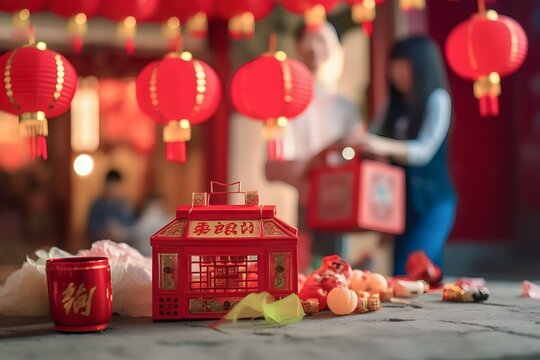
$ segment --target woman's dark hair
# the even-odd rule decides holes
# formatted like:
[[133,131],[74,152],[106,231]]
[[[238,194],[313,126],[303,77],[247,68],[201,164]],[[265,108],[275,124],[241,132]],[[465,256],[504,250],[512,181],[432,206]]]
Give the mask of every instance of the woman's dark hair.
[[441,54],[437,45],[429,38],[421,36],[413,36],[400,41],[395,44],[390,53],[390,61],[396,59],[405,59],[409,61],[412,69],[413,87],[411,97],[407,100],[405,95],[398,91],[392,83],[389,83],[390,93],[389,105],[385,117],[381,135],[389,137],[393,137],[394,125],[399,118],[404,116],[409,119],[409,126],[407,130],[407,138],[412,139],[416,138],[422,123],[426,105],[428,98],[432,92],[438,88],[442,88],[448,91],[448,82],[445,67]]

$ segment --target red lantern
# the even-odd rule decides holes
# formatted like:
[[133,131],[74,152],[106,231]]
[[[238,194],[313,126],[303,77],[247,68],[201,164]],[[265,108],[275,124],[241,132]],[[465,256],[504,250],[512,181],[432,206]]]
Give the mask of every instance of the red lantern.
[[118,22],[118,26],[117,31],[120,38],[125,40],[125,46],[126,52],[130,54],[134,52],[135,48],[134,39],[135,39],[137,22],[143,22],[151,19],[154,15],[158,8],[158,0],[115,0],[113,1],[108,1],[102,10],[104,16],[113,21]]
[[501,93],[500,78],[512,73],[520,67],[526,56],[528,48],[528,40],[523,28],[514,20],[508,17],[499,15],[493,10],[475,14],[467,20],[459,24],[451,31],[446,42],[446,57],[451,68],[460,76],[474,81],[474,95],[479,101],[481,116],[495,115],[499,114],[498,97]]
[[142,112],[156,121],[165,125],[163,136],[164,141],[167,145],[167,161],[185,162],[186,158],[185,142],[191,139],[191,124],[196,124],[206,121],[216,110],[221,97],[220,81],[214,70],[207,64],[199,60],[193,59],[190,52],[170,53],[163,60],[153,62],[145,67],[136,79],[137,101]]
[[268,142],[268,158],[273,159],[282,159],[283,156],[281,138],[288,119],[295,117],[305,110],[312,98],[313,76],[307,67],[299,61],[287,58],[285,52],[279,51],[275,53],[265,54],[241,66],[233,76],[230,89],[232,101],[236,109],[241,113],[251,118],[265,121],[265,136]]
[[49,5],[49,9],[54,13],[60,16],[68,19],[67,27],[68,29],[68,33],[72,38],[73,47],[77,53],[81,52],[83,44],[83,38],[87,31],[87,19],[96,15],[100,7],[101,0],[50,0]]
[[339,1],[340,0],[281,0],[281,4],[289,11],[297,14],[304,15],[305,23],[308,29],[318,28],[326,19],[326,14],[332,10]]
[[45,43],[39,42],[34,45],[19,47],[3,55],[0,59],[0,70],[4,75],[4,85],[0,94],[0,109],[19,116],[22,134],[30,138],[30,149],[32,157],[39,156],[47,159],[46,138],[48,131],[47,118],[57,117],[68,110],[75,92],[77,84],[77,75],[73,67],[62,55],[47,49]]
[[254,31],[254,24],[255,20],[259,20],[267,16],[272,11],[276,4],[275,0],[234,0],[230,1],[222,1],[216,2],[216,10],[219,16],[228,20],[229,35],[234,39],[247,38],[252,38]]
[[351,7],[352,17],[353,21],[359,24],[362,24],[362,28],[365,33],[369,36],[371,36],[373,29],[373,22],[376,16],[376,6],[384,2],[384,0],[347,0]]
[[5,1],[0,5],[0,9],[4,11],[10,12],[14,12],[26,9],[32,13],[41,10],[45,5],[45,0],[8,0],[10,1]]

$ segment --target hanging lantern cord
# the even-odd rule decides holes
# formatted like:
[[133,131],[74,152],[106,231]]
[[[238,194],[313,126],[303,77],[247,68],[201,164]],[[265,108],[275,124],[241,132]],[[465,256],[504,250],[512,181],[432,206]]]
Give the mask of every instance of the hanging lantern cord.
[[486,11],[486,9],[485,0],[477,0],[478,7],[478,11],[480,14],[484,14]]
[[183,37],[181,31],[180,33],[175,39],[175,46],[176,52],[181,53],[183,50]]
[[28,27],[28,41],[29,45],[34,45],[35,43],[35,31],[34,26],[31,22]]
[[277,45],[277,37],[276,33],[271,33],[269,39],[269,51],[270,53],[274,53],[276,51]]

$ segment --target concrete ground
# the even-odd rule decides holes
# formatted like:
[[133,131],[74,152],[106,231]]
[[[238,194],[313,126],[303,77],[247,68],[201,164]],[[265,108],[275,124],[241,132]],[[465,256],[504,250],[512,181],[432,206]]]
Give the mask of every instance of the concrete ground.
[[0,318],[0,359],[75,359],[79,360],[114,359],[284,359],[381,359],[480,360],[495,359],[540,360],[540,301],[520,297],[521,283],[489,282],[491,296],[487,303],[477,304],[442,303],[439,294],[424,295],[411,305],[385,304],[380,312],[361,315],[338,317],[325,313],[310,317],[295,325],[281,327],[269,326],[260,320],[240,322],[237,326],[225,325],[218,331],[208,327],[208,322],[192,321],[153,323],[150,319],[113,317],[109,330],[100,333],[82,334],[60,334],[52,330],[50,320],[41,318]]

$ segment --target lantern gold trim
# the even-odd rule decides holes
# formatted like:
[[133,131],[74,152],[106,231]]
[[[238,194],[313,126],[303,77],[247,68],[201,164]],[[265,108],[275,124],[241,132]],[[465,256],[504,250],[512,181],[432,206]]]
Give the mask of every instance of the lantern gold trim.
[[414,9],[421,10],[425,9],[425,0],[400,0],[400,6],[402,10],[407,11]]
[[165,143],[178,142],[185,142],[191,140],[191,125],[187,119],[180,120],[172,120],[167,123],[164,128],[163,133],[163,140]]
[[483,76],[479,78],[474,83],[474,94],[475,98],[479,99],[486,96],[500,96],[501,94],[500,76],[497,72],[492,72],[487,76]]
[[41,111],[35,112],[28,112],[24,113],[19,116],[20,130],[20,135],[23,137],[48,136],[48,122],[45,113]]
[[196,36],[202,33],[206,35],[208,28],[208,22],[206,14],[203,12],[198,12],[193,16],[189,18],[186,22],[186,28],[189,34]]
[[364,0],[363,2],[354,4],[352,7],[352,18],[355,23],[360,23],[374,21],[376,17],[376,5],[375,0]]
[[322,24],[326,21],[326,11],[323,5],[319,4],[313,7],[305,12],[304,14],[304,18],[306,25],[307,23],[308,28],[316,28]]

